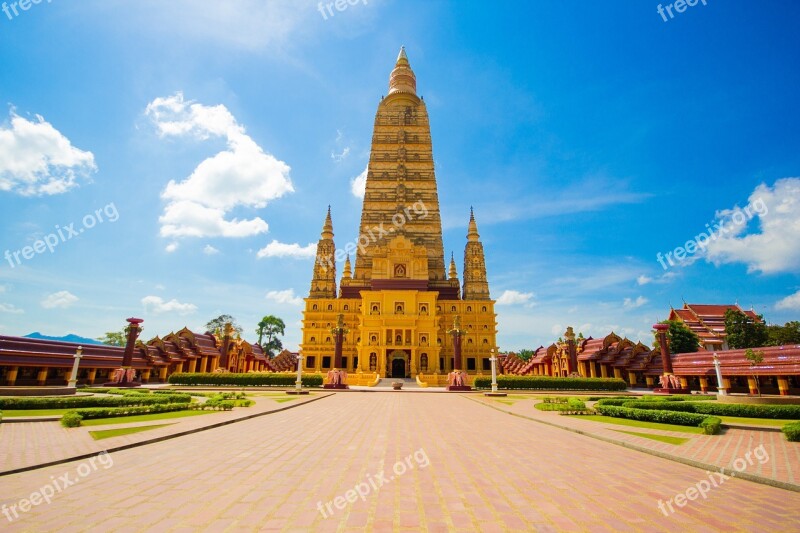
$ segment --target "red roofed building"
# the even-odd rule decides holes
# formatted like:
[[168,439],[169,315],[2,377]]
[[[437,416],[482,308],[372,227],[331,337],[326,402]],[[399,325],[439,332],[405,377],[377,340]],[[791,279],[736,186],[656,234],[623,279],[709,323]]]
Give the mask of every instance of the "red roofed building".
[[669,321],[678,321],[684,324],[699,337],[701,349],[712,351],[720,351],[729,349],[726,338],[725,325],[725,313],[729,310],[739,311],[756,321],[761,322],[759,317],[753,310],[745,311],[736,304],[730,305],[718,305],[690,304],[684,303],[683,309],[670,309]]

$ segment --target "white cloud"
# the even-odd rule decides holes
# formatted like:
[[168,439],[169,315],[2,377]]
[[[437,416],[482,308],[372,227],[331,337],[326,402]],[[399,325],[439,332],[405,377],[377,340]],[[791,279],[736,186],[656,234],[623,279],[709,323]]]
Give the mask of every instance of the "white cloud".
[[635,309],[644,305],[649,301],[645,297],[640,296],[633,300],[630,298],[625,298],[622,306],[626,309]]
[[789,310],[800,311],[800,290],[795,293],[786,297],[781,300],[775,305],[776,309],[781,310]]
[[79,300],[79,298],[67,291],[58,291],[58,292],[50,294],[41,301],[41,306],[46,309],[59,308],[67,308]]
[[166,302],[160,297],[151,295],[145,297],[141,300],[146,312],[150,312],[154,314],[175,313],[181,315],[193,314],[198,309],[194,304],[182,303],[179,302],[175,299]]
[[273,301],[280,304],[286,304],[298,306],[303,304],[303,299],[300,297],[295,295],[293,289],[285,289],[287,290],[275,291],[269,291],[266,295],[266,299]]
[[505,290],[502,294],[496,301],[497,305],[519,305],[521,304],[532,305],[531,299],[534,297],[534,293],[524,293],[513,290]]
[[272,257],[288,257],[302,259],[316,257],[316,245],[309,243],[307,246],[303,247],[296,243],[289,244],[280,242],[274,240],[263,248],[257,251],[257,258]]
[[562,335],[565,330],[565,328],[559,324],[556,324],[551,327],[551,332],[554,336],[558,336]]
[[335,152],[331,151],[331,158],[334,162],[338,162],[337,163],[342,161],[349,155],[350,151],[350,147],[345,147],[342,151],[341,153],[337,154]]
[[214,255],[219,253],[220,251],[214,247],[209,244],[207,244],[203,249],[203,253],[207,255]]
[[165,251],[168,253],[172,253],[176,251],[179,246],[179,243],[175,242],[171,242],[165,246]]
[[21,309],[17,308],[12,304],[4,303],[0,303],[0,312],[4,313],[13,314],[22,314],[25,312]]
[[[759,271],[766,274],[793,273],[800,270],[800,185],[800,178],[785,178],[776,181],[773,187],[762,184],[755,188],[749,198],[749,204],[743,210],[738,207],[717,212],[717,219],[729,221],[722,229],[727,231],[708,243],[707,260],[716,264],[740,262],[747,264],[749,273]],[[748,224],[757,218],[761,233],[747,233]],[[736,222],[744,219],[748,219],[745,223]]]
[[640,275],[637,279],[637,284],[641,286],[642,285],[646,285],[649,283],[653,281],[653,279],[645,275]]
[[5,285],[0,285],[0,294],[5,293],[7,290],[7,286]]
[[161,226],[160,234],[165,237],[245,237],[267,232],[268,224],[259,217],[247,220],[227,219],[229,212],[238,207],[263,208],[270,201],[294,191],[289,175],[290,167],[262,149],[246,132],[224,105],[208,106],[185,100],[181,92],[172,96],[155,98],[146,108],[146,115],[154,122],[160,137],[179,137],[190,136],[202,140],[213,138],[224,138],[228,148],[201,162],[185,180],[178,182],[171,180],[162,193],[162,198],[168,202],[163,214],[159,219]]
[[24,196],[54,195],[64,193],[77,186],[81,179],[89,180],[91,174],[97,170],[93,153],[74,148],[69,139],[57,130],[40,115],[36,115],[34,120],[28,120],[17,115],[12,110],[10,126],[0,125],[0,191],[14,192]]
[[355,177],[351,181],[351,191],[354,196],[358,198],[364,198],[365,194],[366,183],[367,179],[368,168],[367,166],[362,173]]

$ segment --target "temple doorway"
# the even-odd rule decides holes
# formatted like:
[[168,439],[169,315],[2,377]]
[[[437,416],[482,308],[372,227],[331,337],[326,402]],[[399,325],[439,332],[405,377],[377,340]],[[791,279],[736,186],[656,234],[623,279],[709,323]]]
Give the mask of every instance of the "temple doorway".
[[391,378],[406,378],[406,364],[405,359],[401,358],[397,358],[392,360],[391,369]]

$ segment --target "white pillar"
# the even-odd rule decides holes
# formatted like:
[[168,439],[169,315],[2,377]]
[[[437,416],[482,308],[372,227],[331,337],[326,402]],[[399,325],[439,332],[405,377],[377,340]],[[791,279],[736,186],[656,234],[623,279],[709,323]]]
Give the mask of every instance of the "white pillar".
[[713,361],[715,368],[718,386],[718,395],[726,395],[727,393],[724,387],[719,358],[716,352],[713,355]]
[[296,390],[299,391],[302,389],[302,360],[305,357],[298,353],[297,360],[297,369]]
[[77,384],[77,378],[80,360],[82,356],[82,346],[79,346],[76,351],[74,357],[74,361],[72,371],[68,383],[68,387],[76,388]]

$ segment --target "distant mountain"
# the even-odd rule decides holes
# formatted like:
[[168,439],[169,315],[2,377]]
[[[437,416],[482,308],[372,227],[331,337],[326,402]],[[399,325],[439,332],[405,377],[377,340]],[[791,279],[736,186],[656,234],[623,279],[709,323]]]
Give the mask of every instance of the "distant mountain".
[[34,332],[24,336],[27,338],[58,341],[81,344],[102,345],[100,341],[83,337],[77,335],[71,334],[59,337],[47,336],[38,332]]

